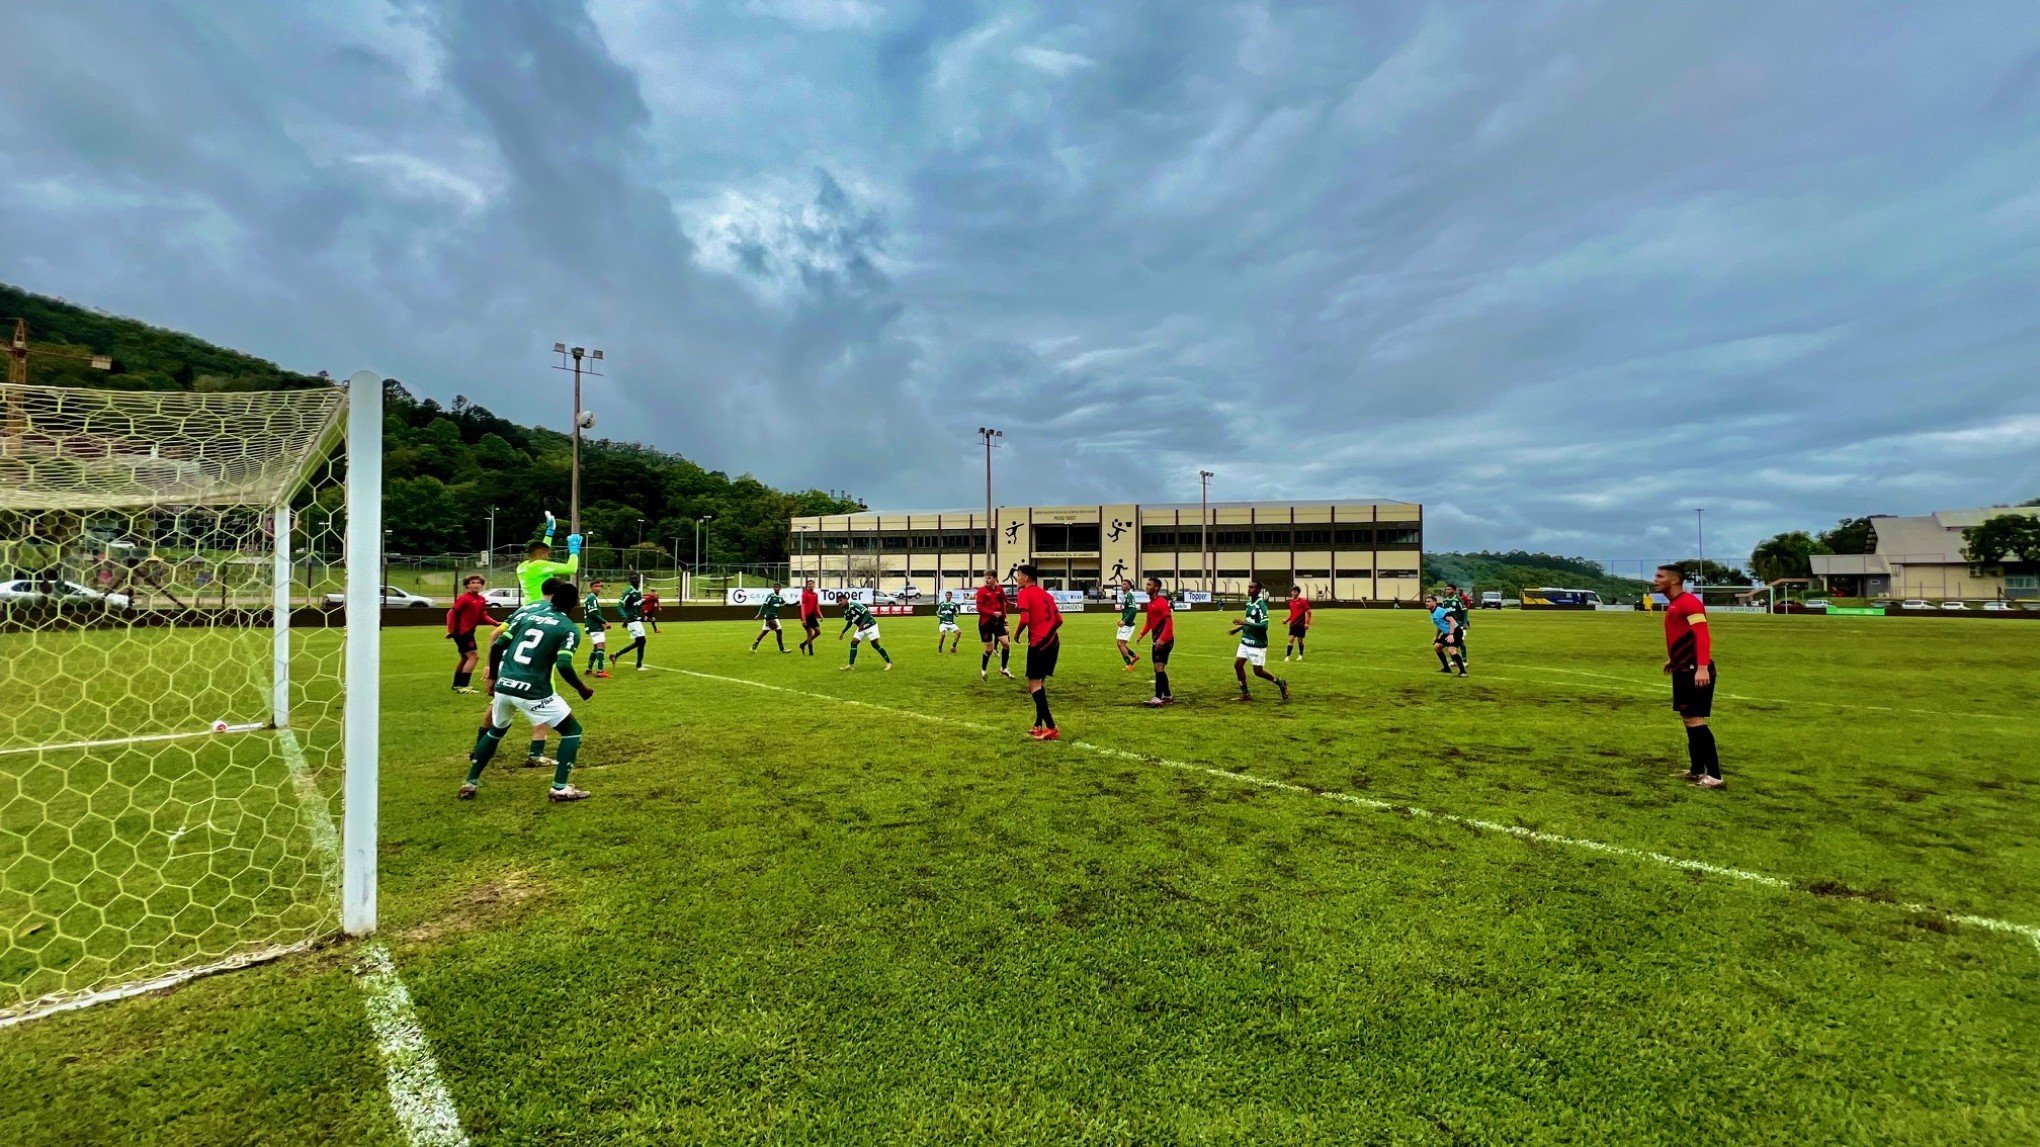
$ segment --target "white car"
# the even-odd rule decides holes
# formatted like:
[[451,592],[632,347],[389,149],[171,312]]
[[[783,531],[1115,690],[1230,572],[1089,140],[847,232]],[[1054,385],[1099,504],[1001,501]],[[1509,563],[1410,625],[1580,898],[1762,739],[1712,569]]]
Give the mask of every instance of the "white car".
[[495,587],[486,589],[482,596],[489,607],[493,608],[514,610],[522,605],[522,596],[521,587]]
[[2000,612],[2013,611],[2016,607],[2007,601],[1993,600],[1983,603],[1981,609],[1985,611]]
[[1923,610],[1933,608],[1931,604],[1923,599],[1906,599],[1901,603],[1900,608],[1905,609],[1919,609]]
[[19,579],[0,583],[0,603],[29,605],[49,603],[83,605],[125,611],[132,607],[131,597],[125,593],[99,591],[75,582],[40,579]]
[[1824,610],[1830,608],[1830,602],[1826,599],[1807,599],[1801,604],[1807,609],[1819,609]]
[[[390,586],[382,586],[382,603],[384,607],[430,608],[437,604],[433,599]],[[344,605],[346,601],[345,593],[332,593],[325,596],[324,602],[328,605]]]
[[1969,608],[1964,602],[1958,601],[1945,601],[1940,604],[1939,608],[1945,611],[1965,611]]

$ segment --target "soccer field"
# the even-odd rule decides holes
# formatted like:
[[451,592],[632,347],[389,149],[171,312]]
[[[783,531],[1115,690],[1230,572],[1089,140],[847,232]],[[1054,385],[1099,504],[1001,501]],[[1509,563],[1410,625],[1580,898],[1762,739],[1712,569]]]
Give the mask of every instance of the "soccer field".
[[[1181,615],[1171,710],[1147,711],[1148,667],[1121,672],[1107,613],[1072,614],[1052,697],[1065,742],[1029,742],[1030,705],[1015,682],[978,682],[976,648],[938,656],[932,618],[881,618],[895,673],[867,652],[850,674],[831,618],[818,657],[746,652],[753,624],[669,624],[650,640],[649,671],[591,683],[578,805],[548,805],[545,771],[518,768],[525,730],[515,729],[472,804],[454,800],[482,705],[447,693],[452,648],[432,629],[385,632],[382,929],[462,1126],[475,1143],[1041,1143],[1668,1142],[2032,1143],[2040,1140],[2040,852],[2040,625],[1933,619],[1716,616],[1716,720],[1728,789],[1707,793],[1678,782],[1685,744],[1661,674],[1661,620],[1644,614],[1475,614],[1469,679],[1440,676],[1419,611],[1323,611],[1305,664],[1282,665],[1295,699],[1235,704],[1223,616]],[[364,945],[339,942],[271,964],[0,1031],[0,1143],[405,1143],[357,981]]]

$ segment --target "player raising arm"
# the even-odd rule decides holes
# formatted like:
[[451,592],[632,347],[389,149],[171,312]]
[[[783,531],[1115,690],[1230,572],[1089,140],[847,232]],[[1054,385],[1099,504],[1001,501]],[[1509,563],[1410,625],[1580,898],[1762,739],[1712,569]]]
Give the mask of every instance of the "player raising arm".
[[549,798],[553,802],[579,801],[591,794],[568,783],[582,737],[582,727],[566,703],[553,691],[553,670],[586,701],[594,694],[576,675],[573,663],[580,632],[568,615],[577,597],[574,582],[557,580],[551,582],[552,596],[517,611],[490,645],[489,682],[493,697],[488,719],[478,732],[466,781],[457,793],[461,800],[475,797],[483,772],[510,728],[511,714],[521,711],[535,728],[546,724],[560,732],[560,750]]

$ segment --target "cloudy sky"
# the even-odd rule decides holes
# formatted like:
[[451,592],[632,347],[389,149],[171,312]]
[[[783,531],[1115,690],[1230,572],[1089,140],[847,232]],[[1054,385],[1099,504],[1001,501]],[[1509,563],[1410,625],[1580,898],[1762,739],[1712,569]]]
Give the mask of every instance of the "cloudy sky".
[[850,489],[880,508],[967,507],[980,497],[976,426],[1002,426],[1001,501],[1194,500],[1201,467],[1224,498],[1399,497],[1427,503],[1433,548],[1519,546],[1633,560],[1690,553],[1694,506],[1708,507],[1710,553],[1744,552],[1762,534],[1865,512],[1912,513],[2040,496],[2040,25],[2030,4],[1706,3],[972,3],[967,0],[319,0],[69,0],[10,11],[0,87],[0,279],[203,335],[301,370],[376,368],[444,401],[462,393],[515,419],[564,425],[570,404],[545,351],[558,339],[606,348],[611,370],[589,399],[607,429],[778,484]]

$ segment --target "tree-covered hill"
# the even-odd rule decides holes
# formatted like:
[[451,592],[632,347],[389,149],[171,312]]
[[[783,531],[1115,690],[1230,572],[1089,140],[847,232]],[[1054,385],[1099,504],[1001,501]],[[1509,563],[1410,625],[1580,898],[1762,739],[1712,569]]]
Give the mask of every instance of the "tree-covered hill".
[[1498,590],[1513,598],[1524,588],[1548,586],[1594,590],[1606,601],[1634,602],[1647,590],[1647,584],[1639,580],[1611,576],[1597,563],[1587,559],[1521,551],[1502,552],[1432,553],[1424,555],[1424,579],[1427,587],[1449,583],[1479,591]]
[[[492,506],[498,547],[525,541],[548,508],[564,517],[570,497],[569,439],[559,432],[517,425],[460,395],[445,407],[392,379],[385,382],[385,518],[392,552],[412,555],[481,550],[487,542]],[[603,440],[584,440],[582,454],[583,527],[603,546],[631,546],[639,539],[670,554],[678,537],[681,557],[691,562],[695,520],[712,515],[702,532],[702,561],[712,564],[784,561],[789,516],[857,510],[858,503],[819,491],[783,492],[748,475],[730,476],[647,446]],[[187,335],[0,284],[0,319],[26,318],[30,328],[29,383],[42,385],[112,387],[142,390],[258,390],[323,384],[325,380]],[[92,368],[94,353],[113,357],[111,371]]]

